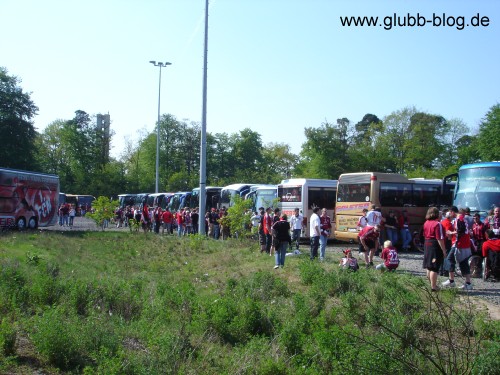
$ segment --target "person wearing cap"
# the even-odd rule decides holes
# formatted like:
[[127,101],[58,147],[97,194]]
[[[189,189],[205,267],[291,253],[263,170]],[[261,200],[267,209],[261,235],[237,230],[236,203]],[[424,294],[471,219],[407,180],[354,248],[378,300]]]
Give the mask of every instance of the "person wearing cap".
[[320,234],[320,226],[321,224],[320,219],[317,213],[319,212],[320,208],[315,206],[313,209],[313,213],[310,218],[309,224],[310,236],[310,247],[311,245],[310,254],[310,259],[313,260],[318,257],[318,253]]
[[361,243],[365,251],[365,261],[367,269],[373,265],[373,259],[375,251],[378,246],[378,242],[380,235],[380,226],[381,225],[377,224],[374,226],[367,225],[358,235],[360,243]]
[[353,271],[357,271],[359,268],[359,266],[356,258],[352,257],[352,251],[351,249],[347,249],[343,251],[345,257],[341,258],[339,264],[339,266],[343,268],[344,269],[349,269]]
[[285,263],[286,251],[289,246],[291,242],[290,231],[290,224],[287,219],[288,219],[286,214],[282,214],[279,219],[279,220],[274,223],[272,227],[272,230],[274,234],[275,258],[275,263],[274,270],[280,267],[283,268]]

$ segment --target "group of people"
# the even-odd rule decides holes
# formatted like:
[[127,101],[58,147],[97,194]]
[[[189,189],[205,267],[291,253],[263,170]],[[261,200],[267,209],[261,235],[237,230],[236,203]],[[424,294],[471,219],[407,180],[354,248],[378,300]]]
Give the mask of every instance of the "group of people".
[[76,215],[76,208],[74,204],[64,203],[59,206],[58,212],[59,220],[59,225],[62,226],[66,226],[70,228],[72,228],[74,224],[74,219]]
[[[181,208],[174,212],[172,212],[168,209],[163,210],[160,206],[156,205],[151,208],[145,203],[140,206],[128,206],[123,209],[118,207],[115,213],[115,222],[117,227],[125,227],[131,225],[132,218],[141,227],[145,233],[151,231],[159,234],[161,229],[161,234],[169,234],[173,235],[175,230],[178,236],[184,236],[190,234],[197,234],[200,220],[199,208]],[[223,207],[219,210],[213,208],[205,213],[205,232],[207,236],[216,239],[221,238],[226,240],[229,236],[229,227],[226,218],[228,214],[226,208]]]
[[[275,269],[284,267],[286,253],[289,248],[291,252],[293,245],[297,251],[300,246],[300,239],[304,226],[304,218],[299,208],[295,208],[289,220],[287,215],[281,212],[279,208],[272,209],[271,207],[266,208],[260,207],[258,212],[252,218],[252,222],[257,223],[261,249],[261,253],[266,253],[271,255],[275,254]],[[332,221],[324,207],[321,211],[321,216],[317,214],[321,208],[315,207],[309,221],[310,239],[310,259],[312,260],[319,257],[322,262],[325,258],[326,245],[332,229]]]
[[[363,209],[363,214],[358,220],[357,226],[360,233],[365,228],[378,226],[380,237],[391,241],[394,246],[400,241],[401,242],[401,246],[400,250],[405,251],[411,250],[412,236],[410,230],[408,212],[403,209],[400,216],[397,212],[390,210],[386,216],[382,216],[381,209],[372,204],[369,209]],[[360,240],[360,246],[359,251],[363,253],[363,247]]]
[[485,221],[481,222],[479,213],[471,217],[469,208],[461,209],[454,206],[444,212],[444,219],[436,206],[429,208],[423,228],[425,241],[424,246],[424,257],[423,266],[427,271],[427,275],[433,291],[438,291],[437,281],[439,273],[448,272],[448,279],[441,284],[441,286],[451,288],[456,287],[455,278],[457,265],[465,282],[460,288],[464,290],[472,290],[471,271],[469,264],[469,258],[475,253],[484,257],[488,256],[489,250],[500,252],[500,221],[499,208],[495,207],[491,215],[487,217]]

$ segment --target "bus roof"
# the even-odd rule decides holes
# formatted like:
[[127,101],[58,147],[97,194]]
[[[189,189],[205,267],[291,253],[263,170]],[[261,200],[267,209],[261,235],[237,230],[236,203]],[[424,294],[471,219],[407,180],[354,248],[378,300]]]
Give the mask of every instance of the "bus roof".
[[256,184],[250,184],[240,183],[236,183],[238,184],[234,184],[228,185],[222,188],[224,190],[240,190],[254,185]]
[[314,187],[337,186],[338,180],[320,179],[295,178],[291,178],[293,179],[288,179],[282,180],[280,184],[277,186],[290,185],[306,185]]
[[[207,186],[206,185],[205,190],[213,190],[211,191],[218,190],[222,190],[222,187],[212,186]],[[199,191],[200,189],[198,186],[197,188],[193,188],[192,190],[193,192],[195,191]]]
[[35,175],[39,176],[48,177],[59,179],[59,176],[57,175],[44,173],[40,172],[36,172],[21,170],[14,169],[8,168],[4,168],[0,167],[0,171],[12,173],[24,174],[31,175]]
[[484,162],[469,164],[462,165],[459,169],[459,170],[468,169],[479,168],[498,167],[496,168],[500,167],[500,161],[493,161],[489,162]]

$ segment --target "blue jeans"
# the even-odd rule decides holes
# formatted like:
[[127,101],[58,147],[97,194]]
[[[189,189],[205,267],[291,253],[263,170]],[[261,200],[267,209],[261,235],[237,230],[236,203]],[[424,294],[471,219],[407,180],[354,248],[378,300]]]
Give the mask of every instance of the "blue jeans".
[[323,235],[322,234],[319,238],[320,254],[320,260],[324,260],[327,242],[328,237]]
[[403,244],[402,245],[403,249],[408,249],[412,240],[411,234],[408,228],[405,228],[401,229],[401,236]]
[[391,241],[393,246],[396,246],[398,240],[398,236],[397,229],[389,228],[386,229],[387,233],[387,239]]
[[214,239],[218,240],[220,236],[220,225],[216,224],[214,224]]
[[310,254],[310,259],[312,260],[318,256],[319,240],[319,236],[315,236],[310,238],[310,243],[311,247]]
[[288,246],[288,242],[284,241],[281,241],[275,250],[275,265],[283,267],[285,262],[286,250]]
[[293,229],[293,234],[292,241],[295,242],[296,248],[297,249],[299,249],[299,242],[301,233],[301,229]]

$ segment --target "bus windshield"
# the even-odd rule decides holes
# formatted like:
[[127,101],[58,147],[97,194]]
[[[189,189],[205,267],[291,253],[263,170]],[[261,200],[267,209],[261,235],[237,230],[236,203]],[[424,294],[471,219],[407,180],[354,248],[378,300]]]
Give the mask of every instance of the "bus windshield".
[[366,183],[354,183],[340,184],[338,185],[337,200],[339,202],[370,202],[370,182]]
[[457,185],[455,200],[455,205],[459,207],[469,207],[474,212],[480,212],[485,213],[499,203],[500,189],[500,168],[489,167],[479,168],[460,169]]

